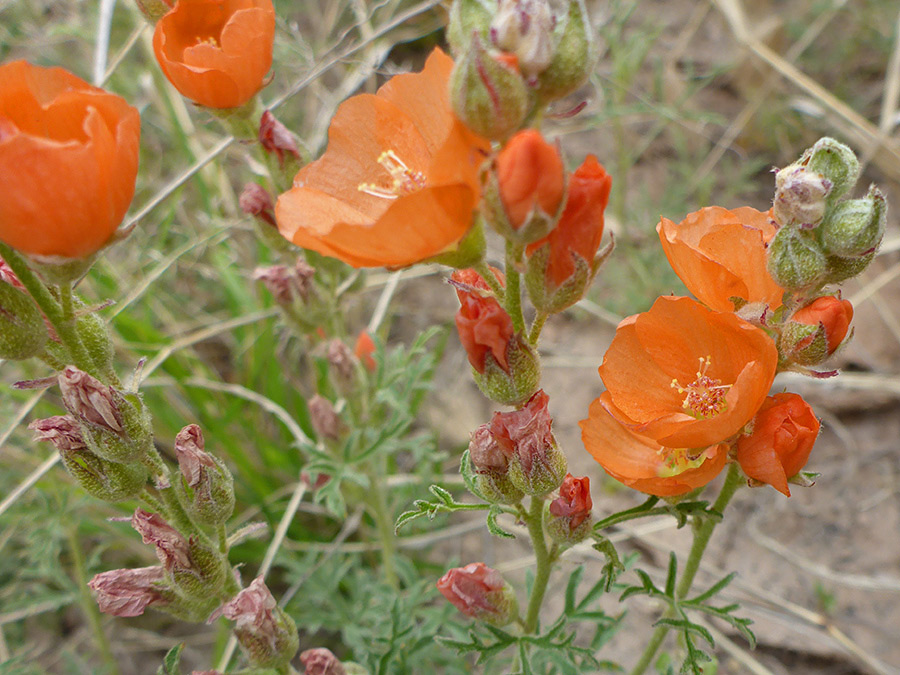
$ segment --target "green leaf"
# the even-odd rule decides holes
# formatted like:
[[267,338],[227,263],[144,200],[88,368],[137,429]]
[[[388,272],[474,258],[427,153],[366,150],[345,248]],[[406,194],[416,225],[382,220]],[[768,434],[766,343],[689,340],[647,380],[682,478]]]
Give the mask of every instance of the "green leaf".
[[186,643],[182,643],[169,650],[164,659],[163,664],[157,669],[157,675],[181,675],[180,666],[180,660],[182,652]]
[[671,552],[670,554],[666,580],[665,593],[668,596],[674,598],[675,596],[675,589],[677,577],[677,559],[675,553]]
[[500,527],[496,520],[497,516],[502,513],[501,509],[496,505],[492,505],[487,516],[487,528],[492,535],[502,538],[514,539],[515,535],[507,531]]

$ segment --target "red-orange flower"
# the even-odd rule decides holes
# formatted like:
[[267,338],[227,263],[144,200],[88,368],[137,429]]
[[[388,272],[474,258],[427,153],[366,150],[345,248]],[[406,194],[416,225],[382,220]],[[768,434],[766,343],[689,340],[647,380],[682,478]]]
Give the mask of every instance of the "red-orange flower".
[[364,94],[349,98],[338,109],[329,128],[329,144],[324,156],[300,170],[294,180],[294,187],[277,199],[276,214],[281,234],[298,245],[341,260],[355,267],[406,266],[454,249],[470,228],[480,194],[479,167],[490,146],[472,133],[451,113],[448,98],[448,80],[454,62],[437,49],[429,56],[422,73],[395,76],[374,95]]
[[[450,279],[473,289],[469,291],[457,285],[457,294],[461,305],[456,315],[455,322],[461,342],[467,353],[469,362],[478,373],[484,373],[487,355],[491,354],[498,365],[504,370],[508,372],[507,348],[514,333],[512,320],[507,312],[489,292],[487,284],[475,270],[468,269],[454,271]],[[498,274],[498,278],[502,279],[502,275]]]
[[607,388],[599,400],[620,423],[666,447],[702,448],[721,442],[739,431],[756,413],[764,401],[774,378],[778,357],[774,342],[765,332],[732,314],[711,311],[692,299],[684,297],[660,297],[648,312],[629,317],[622,321],[599,369],[600,375]]
[[670,264],[687,288],[703,303],[715,310],[729,312],[735,309],[732,298],[738,298],[749,303],[764,303],[774,310],[781,305],[784,291],[771,277],[766,267],[766,243],[774,236],[775,228],[768,212],[763,213],[749,207],[728,210],[714,205],[689,214],[679,225],[663,217],[657,228],[663,248]]
[[737,460],[748,477],[770,485],[789,497],[788,479],[794,476],[805,466],[819,432],[820,424],[809,405],[799,395],[792,393],[782,393],[767,398],[755,419],[752,434],[743,436],[737,441]]
[[580,422],[583,442],[587,450],[610,476],[632,488],[648,494],[664,497],[681,495],[707,484],[720,473],[727,459],[727,444],[722,443],[699,449],[673,448],[665,447],[646,437],[635,434],[614,419],[604,407],[600,399],[596,399],[589,408],[589,417]]
[[250,100],[265,84],[265,77],[271,67],[275,25],[275,12],[271,0],[178,0],[174,8],[157,22],[153,38],[154,53],[164,74],[181,94],[198,104],[217,109],[238,107]]
[[[790,321],[811,326],[823,326],[827,343],[827,351],[830,355],[837,349],[846,336],[853,317],[853,307],[849,300],[844,300],[831,296],[823,296],[797,311],[790,317]],[[810,335],[806,342],[802,341],[794,347],[800,350],[813,341],[814,336]]]
[[373,340],[367,331],[363,330],[359,334],[355,344],[354,353],[368,371],[374,371],[377,365],[372,355],[377,350]]
[[545,140],[539,132],[533,129],[528,129],[515,134],[499,153],[496,160],[496,170],[502,204],[510,225],[515,229],[520,228],[537,207],[545,214],[552,217],[556,214],[565,194],[565,182],[564,169],[558,148]]
[[612,180],[595,156],[589,154],[582,164],[569,178],[568,195],[564,211],[557,225],[546,238],[529,246],[526,252],[530,255],[545,243],[549,243],[550,251],[546,272],[547,280],[557,288],[563,285],[575,271],[574,255],[580,257],[590,266],[599,248],[604,228],[604,211],[608,202]]
[[107,244],[121,222],[133,196],[137,171],[140,122],[138,112],[123,99],[92,86],[63,69],[36,67],[22,60],[0,65],[0,240],[27,254],[79,258],[92,254]]

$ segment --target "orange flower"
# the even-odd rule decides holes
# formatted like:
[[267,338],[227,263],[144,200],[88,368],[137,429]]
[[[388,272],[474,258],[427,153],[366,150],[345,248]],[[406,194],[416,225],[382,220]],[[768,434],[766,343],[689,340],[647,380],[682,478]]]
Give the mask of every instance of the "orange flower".
[[[853,317],[853,308],[850,301],[831,296],[823,296],[797,311],[790,317],[789,321],[811,326],[822,326],[827,342],[827,353],[832,354],[838,347],[846,336]],[[794,349],[801,349],[812,343],[814,336],[810,336],[796,345]]]
[[765,332],[730,313],[713,312],[687,297],[660,297],[648,312],[626,318],[621,323],[598,371],[607,389],[598,400],[621,423],[665,447],[703,448],[720,442],[737,433],[756,413],[764,401],[774,378],[778,356],[774,342]]
[[580,167],[570,175],[566,206],[558,224],[548,237],[529,246],[527,250],[529,256],[545,243],[549,243],[550,251],[546,272],[547,281],[557,288],[563,285],[576,271],[573,255],[580,257],[590,267],[599,248],[604,228],[604,211],[608,202],[612,180],[595,156],[589,154]]
[[635,434],[615,420],[605,409],[600,399],[596,399],[589,408],[589,417],[581,421],[582,439],[586,449],[610,476],[627,486],[645,493],[663,497],[682,495],[708,483],[718,475],[726,463],[728,445],[723,443],[697,450],[664,447],[648,438]]
[[0,65],[0,240],[27,254],[76,258],[88,256],[106,245],[121,222],[133,196],[137,171],[140,122],[138,112],[123,99],[92,86],[63,69],[36,67],[22,60]]
[[564,196],[565,186],[564,170],[558,148],[545,140],[537,130],[528,129],[515,134],[499,153],[496,160],[496,170],[502,203],[510,225],[515,229],[520,228],[536,207],[551,218],[556,214]]
[[781,305],[784,291],[771,277],[766,267],[766,244],[774,236],[775,228],[768,212],[763,213],[749,207],[728,210],[714,206],[690,214],[678,225],[663,217],[657,228],[663,248],[670,264],[685,285],[701,302],[718,311],[730,312],[736,310],[731,298],[739,298],[749,303],[765,303],[773,310]]
[[796,474],[805,466],[819,432],[820,424],[809,405],[797,394],[783,393],[767,398],[756,417],[752,434],[743,436],[737,441],[737,459],[742,469],[749,477],[770,485],[789,497],[788,479]]
[[376,350],[374,342],[368,332],[364,330],[359,333],[355,344],[354,353],[368,371],[374,371],[377,365],[372,355]]
[[352,97],[339,106],[329,128],[329,144],[324,156],[300,170],[294,180],[294,187],[277,199],[276,216],[282,235],[296,244],[339,259],[355,267],[404,267],[454,249],[470,228],[480,194],[479,167],[490,145],[474,135],[452,115],[448,100],[448,80],[454,62],[437,48],[429,57],[421,73],[395,76],[374,95],[365,94]]
[[157,22],[153,38],[153,48],[162,71],[180,93],[200,105],[218,109],[239,107],[249,101],[265,84],[265,77],[271,67],[275,25],[275,12],[271,0],[179,0],[173,9]]
[[[514,332],[512,320],[493,295],[488,295],[489,288],[480,275],[473,269],[456,270],[451,277],[453,281],[468,286],[471,290],[457,286],[457,294],[461,305],[456,315],[455,322],[461,342],[467,353],[469,362],[478,373],[484,373],[488,354],[492,355],[497,365],[505,371],[509,372],[507,351]],[[496,275],[503,284],[503,275],[497,272]]]

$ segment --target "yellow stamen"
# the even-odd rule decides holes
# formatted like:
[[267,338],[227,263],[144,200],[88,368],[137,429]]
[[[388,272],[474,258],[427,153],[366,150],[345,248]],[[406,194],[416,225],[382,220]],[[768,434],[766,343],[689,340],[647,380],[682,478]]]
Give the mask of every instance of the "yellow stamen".
[[409,168],[397,155],[393,150],[388,150],[381,153],[376,162],[386,170],[390,177],[389,185],[377,185],[373,183],[362,183],[358,184],[358,190],[373,196],[388,199],[393,199],[413,193],[425,187],[426,179],[423,173]]
[[683,387],[674,377],[670,386],[677,390],[679,394],[685,394],[682,407],[691,415],[699,419],[708,419],[714,417],[724,411],[727,407],[726,394],[732,385],[722,385],[720,380],[709,377],[707,372],[711,364],[711,356],[700,357],[700,368],[696,373],[696,380]]
[[703,464],[706,459],[705,449],[698,450],[689,448],[667,448],[663,447],[658,450],[658,454],[662,457],[663,463],[657,470],[657,475],[663,478],[676,476],[690,469],[698,468]]

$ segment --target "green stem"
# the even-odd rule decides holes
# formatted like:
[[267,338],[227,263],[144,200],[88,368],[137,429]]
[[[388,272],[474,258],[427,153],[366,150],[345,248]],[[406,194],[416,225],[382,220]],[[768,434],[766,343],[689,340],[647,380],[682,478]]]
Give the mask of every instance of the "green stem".
[[108,672],[114,675],[119,675],[121,671],[112,652],[109,641],[103,629],[100,613],[87,585],[85,574],[84,560],[78,535],[77,525],[72,524],[67,531],[70,551],[74,568],[75,582],[79,590],[79,598],[82,609],[90,625],[96,643]]
[[525,325],[521,302],[520,277],[518,266],[523,250],[522,246],[507,242],[506,247],[506,286],[505,301],[506,309],[512,320],[515,332],[521,334],[525,332]]
[[[683,599],[689,592],[712,534],[717,524],[716,520],[712,518],[706,518],[699,527],[695,527],[693,544],[686,564],[675,590],[676,599]],[[744,480],[737,463],[731,463],[722,490],[713,505],[713,510],[722,513]],[[664,639],[669,627],[662,624],[656,628],[639,661],[630,672],[630,675],[641,675],[650,664]],[[670,607],[665,614],[665,618],[674,618],[674,610]]]
[[[94,376],[102,379],[102,374],[98,373],[93,360],[83,344],[77,332],[71,305],[71,286],[67,302],[63,291],[63,305],[61,306],[19,253],[4,243],[0,242],[0,255],[10,267],[27,290],[56,331],[72,358],[73,364],[80,369]],[[70,303],[67,317],[66,302]]]
[[549,316],[547,313],[539,312],[535,317],[530,330],[528,338],[529,343],[533,346],[536,347],[539,338],[543,328]]
[[373,517],[375,519],[380,541],[382,554],[382,561],[385,578],[389,585],[395,589],[399,588],[399,584],[395,566],[395,544],[392,520],[388,511],[387,500],[380,475],[370,475],[371,495],[370,504]]
[[544,531],[543,517],[544,501],[538,497],[532,497],[528,516],[526,522],[534,551],[536,562],[535,577],[530,595],[524,623],[524,633],[529,634],[536,631],[538,623],[539,613],[547,587],[553,561],[553,557],[547,547]]
[[473,269],[481,276],[490,288],[496,297],[499,303],[504,304],[506,292],[504,288],[500,283],[490,266],[483,260],[473,265]]
[[224,524],[217,525],[217,534],[219,549],[222,554],[227,556],[228,551],[227,534],[226,529]]

